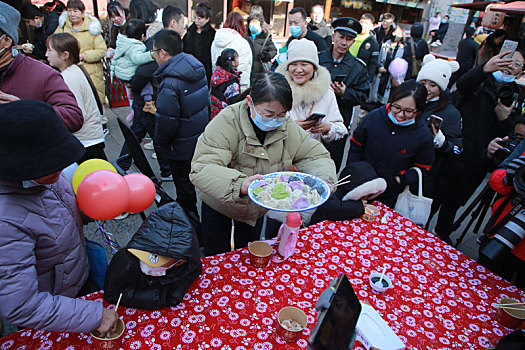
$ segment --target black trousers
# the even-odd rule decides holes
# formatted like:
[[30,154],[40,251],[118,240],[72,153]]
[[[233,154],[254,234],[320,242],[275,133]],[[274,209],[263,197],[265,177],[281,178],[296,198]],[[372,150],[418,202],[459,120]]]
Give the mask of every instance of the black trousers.
[[[142,110],[142,109],[138,108],[134,108],[134,115],[133,122],[130,128],[136,136],[140,143],[149,132],[150,137],[154,140],[155,134],[155,116]],[[161,172],[161,176],[168,176],[171,172],[169,163],[160,147],[154,142],[154,147]],[[124,143],[120,155],[120,157],[128,155],[118,162],[118,164],[125,172],[131,167],[132,159],[127,143]]]
[[105,142],[103,142],[90,146],[86,148],[86,151],[83,157],[76,162],[80,164],[85,161],[91,159],[102,159],[107,161],[107,157],[104,151],[105,146]]
[[325,148],[329,151],[330,155],[336,166],[336,172],[339,172],[343,158],[344,154],[344,150],[348,137],[348,135],[341,139],[324,144]]
[[[201,210],[202,218],[202,230],[204,241],[204,252],[206,256],[218,254],[230,251],[231,247],[230,243],[231,239],[232,225],[232,219],[216,211],[203,202]],[[245,223],[234,220],[234,241],[235,249],[246,247],[250,242],[259,240],[263,222],[263,216],[257,220],[255,227]]]
[[196,193],[194,185],[191,182],[189,178],[189,174],[191,170],[191,160],[183,161],[179,161],[169,160],[169,164],[170,168],[177,194],[177,201],[181,206],[188,214],[192,212],[197,213],[196,200]]

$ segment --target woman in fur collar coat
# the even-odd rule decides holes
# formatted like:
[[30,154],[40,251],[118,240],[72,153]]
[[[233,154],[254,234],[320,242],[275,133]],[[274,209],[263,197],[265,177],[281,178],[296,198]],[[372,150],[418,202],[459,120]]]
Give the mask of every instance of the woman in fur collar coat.
[[[334,93],[330,88],[330,74],[326,68],[319,66],[316,46],[313,42],[306,39],[293,40],[288,49],[288,60],[278,67],[277,72],[283,74],[290,84],[293,95],[293,107],[287,114],[294,120],[315,139],[324,143],[342,139],[348,132],[338,108],[336,97]],[[321,114],[326,116],[318,120],[305,120],[313,114]]]
[[105,99],[105,88],[103,74],[103,70],[101,61],[107,49],[105,42],[101,34],[102,30],[101,25],[98,19],[85,13],[85,7],[81,0],[69,0],[67,4],[67,10],[62,13],[59,19],[59,25],[55,33],[69,33],[76,37],[80,45],[80,57],[83,65],[94,83],[101,101],[104,103]]

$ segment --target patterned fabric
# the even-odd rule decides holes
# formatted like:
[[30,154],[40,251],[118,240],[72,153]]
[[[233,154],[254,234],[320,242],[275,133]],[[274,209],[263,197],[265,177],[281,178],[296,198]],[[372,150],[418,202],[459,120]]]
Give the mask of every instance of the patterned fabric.
[[[256,269],[250,266],[247,248],[203,259],[203,273],[186,294],[183,302],[176,307],[154,311],[119,308],[119,313],[127,325],[122,349],[307,349],[307,341],[316,321],[315,302],[330,280],[342,273],[347,275],[361,301],[367,301],[376,309],[409,349],[476,349],[494,347],[498,340],[512,331],[500,325],[496,318],[496,310],[490,304],[508,296],[525,302],[524,293],[424,230],[377,202],[381,218],[389,211],[387,223],[383,224],[380,219],[369,223],[360,219],[338,222],[323,222],[300,231],[295,254],[283,263],[272,263],[268,268]],[[0,349],[38,349],[88,349],[92,340],[88,335],[42,332],[27,329],[0,339]],[[297,306],[307,313],[308,325],[298,343],[284,343],[276,334],[276,317],[279,310],[288,305]],[[388,266],[387,275],[393,280],[394,288],[382,294],[372,291],[367,280],[371,271],[380,271],[384,263]],[[89,295],[88,299],[102,301],[102,292]]]
[[239,77],[240,73],[236,72],[235,74],[227,71],[218,65],[211,78],[211,93],[210,97],[211,105],[211,113],[210,120],[217,116],[221,110],[225,108],[230,104],[235,103],[240,92]]

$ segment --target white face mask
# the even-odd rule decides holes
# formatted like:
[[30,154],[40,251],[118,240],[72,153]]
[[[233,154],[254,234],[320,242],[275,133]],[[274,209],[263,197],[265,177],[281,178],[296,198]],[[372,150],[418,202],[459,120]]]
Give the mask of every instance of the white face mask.
[[166,267],[161,266],[159,267],[152,267],[148,265],[142,261],[138,261],[140,262],[140,267],[142,272],[147,275],[157,277],[166,275],[166,271],[175,265],[173,265]]

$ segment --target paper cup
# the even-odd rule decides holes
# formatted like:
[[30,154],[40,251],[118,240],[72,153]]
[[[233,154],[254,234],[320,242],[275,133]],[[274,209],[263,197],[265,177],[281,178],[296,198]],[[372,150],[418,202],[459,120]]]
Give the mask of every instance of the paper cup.
[[362,216],[362,219],[369,222],[373,221],[378,217],[379,213],[380,213],[378,208],[375,206],[368,204],[365,207],[365,212]]
[[[281,309],[278,314],[278,318],[277,333],[284,341],[289,342],[297,342],[301,338],[303,330],[307,325],[307,317],[305,313],[300,309],[296,307],[289,306]],[[301,325],[300,330],[288,330],[283,323],[284,321],[285,325],[287,320],[291,320],[295,321]]]
[[382,293],[389,289],[393,287],[392,281],[390,279],[386,274],[384,276],[381,283],[382,287],[378,286],[374,283],[379,281],[381,276],[381,273],[377,272],[372,272],[369,277],[369,282],[372,289],[378,292]]
[[117,322],[117,331],[105,338],[101,338],[94,334],[95,332],[90,333],[92,338],[93,344],[95,349],[102,350],[117,350],[121,347],[122,343],[122,336],[125,330],[125,326],[123,320],[119,318]]
[[513,304],[520,303],[520,301],[510,298],[503,298],[499,303],[498,312],[497,314],[499,322],[505,327],[511,329],[515,329],[519,327],[525,320],[525,304],[515,305],[510,305],[507,307],[503,306],[506,304]]
[[261,241],[256,241],[249,244],[248,248],[250,257],[250,262],[253,267],[259,268],[263,268],[268,266],[270,262],[273,250],[272,246],[265,242]]

